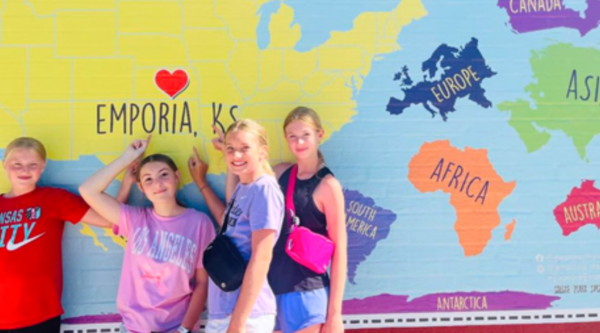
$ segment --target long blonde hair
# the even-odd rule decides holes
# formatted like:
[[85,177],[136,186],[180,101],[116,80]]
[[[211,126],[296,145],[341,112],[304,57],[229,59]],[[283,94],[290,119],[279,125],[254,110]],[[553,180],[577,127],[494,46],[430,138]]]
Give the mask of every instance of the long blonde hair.
[[[295,121],[301,121],[313,127],[315,131],[324,131],[319,115],[312,109],[307,107],[299,106],[289,112],[284,121],[283,127],[284,135],[286,129],[288,125]],[[320,150],[317,150],[318,157],[318,161],[324,165],[325,162],[324,156]]]
[[226,141],[228,135],[233,132],[238,131],[242,131],[253,134],[256,138],[259,145],[267,148],[267,153],[266,157],[262,163],[262,165],[264,172],[270,175],[275,175],[270,165],[268,157],[268,146],[267,133],[264,127],[259,124],[255,121],[250,119],[240,119],[230,125],[227,130],[224,136]]
[[9,143],[5,150],[4,159],[9,155],[11,151],[15,149],[22,148],[31,149],[38,154],[41,159],[46,162],[47,153],[45,148],[43,144],[38,140],[34,138],[30,137],[21,137],[16,139],[15,139]]

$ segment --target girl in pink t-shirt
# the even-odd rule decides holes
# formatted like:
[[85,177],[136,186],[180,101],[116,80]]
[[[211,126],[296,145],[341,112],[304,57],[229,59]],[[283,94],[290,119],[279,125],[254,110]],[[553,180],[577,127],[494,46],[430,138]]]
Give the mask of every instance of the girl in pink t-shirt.
[[138,186],[154,207],[135,207],[121,204],[115,199],[104,193],[111,181],[122,171],[132,164],[139,160],[148,146],[150,139],[134,141],[121,156],[97,172],[81,185],[80,190],[82,197],[105,218],[118,226],[118,234],[128,238],[123,264],[117,301],[117,307],[123,319],[123,326],[127,332],[189,332],[197,330],[199,319],[207,297],[208,276],[202,265],[202,254],[207,245],[211,242],[215,234],[211,221],[205,214],[179,205],[176,199],[180,176],[175,164],[168,156],[157,154],[146,157],[138,164],[136,178]]

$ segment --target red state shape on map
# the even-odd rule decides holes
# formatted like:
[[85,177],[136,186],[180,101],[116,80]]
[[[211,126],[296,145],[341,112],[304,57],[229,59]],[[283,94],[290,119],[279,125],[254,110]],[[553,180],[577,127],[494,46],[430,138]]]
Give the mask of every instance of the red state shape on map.
[[594,225],[600,229],[600,189],[596,188],[593,180],[584,180],[580,187],[574,187],[571,191],[566,200],[554,209],[554,215],[556,220],[563,231],[563,235],[567,236],[584,226],[589,224]]

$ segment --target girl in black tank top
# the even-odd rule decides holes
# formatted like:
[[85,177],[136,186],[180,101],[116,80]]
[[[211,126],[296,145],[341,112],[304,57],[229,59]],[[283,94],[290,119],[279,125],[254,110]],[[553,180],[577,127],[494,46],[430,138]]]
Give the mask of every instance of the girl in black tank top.
[[[285,251],[285,244],[288,236],[291,231],[289,226],[284,220],[281,231],[282,230],[274,249],[274,254],[269,273],[269,282],[275,294],[282,294],[297,291],[308,291],[320,288],[329,287],[330,282],[328,274],[319,274],[297,263],[288,256]],[[327,223],[325,215],[317,207],[313,199],[313,195],[318,185],[325,176],[332,174],[328,167],[323,167],[314,175],[310,178],[305,180],[297,179],[293,196],[296,213],[300,220],[300,225],[309,229],[314,232],[327,236]],[[283,193],[287,193],[287,188],[292,167],[289,167],[279,178],[279,183]]]
[[[300,225],[329,238],[334,242],[335,248],[330,267],[330,274],[319,274],[294,261],[285,251],[286,241],[290,232],[290,228],[286,220],[282,221],[282,230],[275,246],[268,278],[277,299],[278,307],[276,322],[276,330],[281,330],[285,333],[292,333],[301,330],[311,333],[325,332],[330,333],[343,333],[341,309],[347,270],[347,237],[346,232],[344,199],[341,186],[328,168],[324,166],[324,159],[318,148],[324,133],[318,116],[313,110],[303,107],[298,107],[288,114],[284,123],[285,138],[291,151],[295,156],[299,168],[293,195],[295,211],[300,220]],[[287,193],[288,184],[293,164],[280,164],[274,168],[283,193]]]

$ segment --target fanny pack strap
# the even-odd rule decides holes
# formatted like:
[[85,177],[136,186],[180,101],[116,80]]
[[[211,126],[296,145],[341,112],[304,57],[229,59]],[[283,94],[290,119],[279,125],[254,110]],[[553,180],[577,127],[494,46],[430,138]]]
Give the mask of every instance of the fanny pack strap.
[[229,217],[230,213],[234,206],[236,196],[239,187],[236,187],[233,192],[231,198],[231,200],[227,208],[227,209],[226,213],[224,217],[223,224],[219,233],[221,235],[225,233],[227,229]]
[[228,224],[229,216],[232,209],[234,205],[235,201],[235,197],[234,196],[231,200],[230,204],[228,205],[226,213],[224,217],[223,223],[220,230],[219,235],[223,235],[226,232]]
[[291,228],[293,221],[292,221],[295,216],[295,208],[293,198],[298,171],[298,167],[297,164],[292,167],[287,187],[286,196],[286,204],[285,202],[286,209],[286,213],[288,224],[288,228]]

